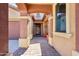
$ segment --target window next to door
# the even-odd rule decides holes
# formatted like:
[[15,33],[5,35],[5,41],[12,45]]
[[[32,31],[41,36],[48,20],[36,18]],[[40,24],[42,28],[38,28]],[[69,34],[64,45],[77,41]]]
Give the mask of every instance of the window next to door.
[[66,33],[66,4],[62,3],[60,4],[59,2],[56,6],[56,32],[61,32]]
[[54,9],[55,13],[53,13],[53,14],[55,18],[54,17],[53,22],[56,22],[52,24],[54,25],[53,28],[53,34],[56,36],[65,37],[66,38],[70,38],[72,35],[70,29],[70,14],[71,10],[70,12],[71,7],[70,9],[70,4],[62,3],[58,3],[54,5]]

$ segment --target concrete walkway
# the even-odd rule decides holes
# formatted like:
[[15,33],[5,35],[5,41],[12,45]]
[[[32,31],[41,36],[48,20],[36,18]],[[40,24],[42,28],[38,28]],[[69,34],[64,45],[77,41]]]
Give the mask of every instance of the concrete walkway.
[[42,55],[41,50],[41,48],[40,43],[36,43],[34,44],[30,44],[29,48],[24,52],[25,53],[20,56],[41,56]]
[[34,37],[31,41],[31,43],[29,47],[25,52],[23,55],[25,56],[29,55],[30,56],[60,56],[60,55],[54,48],[49,45],[46,38],[42,37]]

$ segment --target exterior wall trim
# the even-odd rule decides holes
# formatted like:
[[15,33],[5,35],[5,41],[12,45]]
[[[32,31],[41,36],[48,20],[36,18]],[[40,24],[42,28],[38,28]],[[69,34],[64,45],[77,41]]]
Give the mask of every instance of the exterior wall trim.
[[[21,19],[26,19],[24,20],[28,19],[29,16],[18,16],[14,17],[9,17],[9,19],[13,19],[8,21],[21,21],[19,20]],[[15,20],[15,19],[16,19],[17,20]]]
[[52,32],[54,35],[67,38],[69,38],[73,35],[70,33],[62,33],[56,32]]

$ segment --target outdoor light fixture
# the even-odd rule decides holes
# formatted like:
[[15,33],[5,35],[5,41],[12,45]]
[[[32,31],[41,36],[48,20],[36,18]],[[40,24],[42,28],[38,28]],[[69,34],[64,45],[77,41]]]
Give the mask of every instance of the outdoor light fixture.
[[45,14],[43,13],[32,13],[31,15],[33,16],[35,20],[42,20]]

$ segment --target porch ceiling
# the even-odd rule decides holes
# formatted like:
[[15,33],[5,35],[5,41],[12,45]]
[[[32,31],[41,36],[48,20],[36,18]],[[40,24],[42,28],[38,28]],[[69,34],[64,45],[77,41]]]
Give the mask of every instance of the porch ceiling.
[[43,13],[48,14],[52,14],[53,7],[51,6],[54,4],[33,4],[21,3],[17,3],[18,7],[20,11],[26,11],[28,13]]
[[[51,14],[52,15],[53,8],[53,4],[35,4],[23,3],[18,3],[17,6],[18,4],[18,9],[23,12],[21,14],[23,15],[36,13],[45,13],[43,14],[47,15]],[[45,16],[41,19],[43,20]],[[35,20],[34,17],[33,20]],[[40,19],[40,21],[41,21],[41,20]]]
[[28,13],[40,13],[51,14],[52,12],[52,4],[26,4]]

